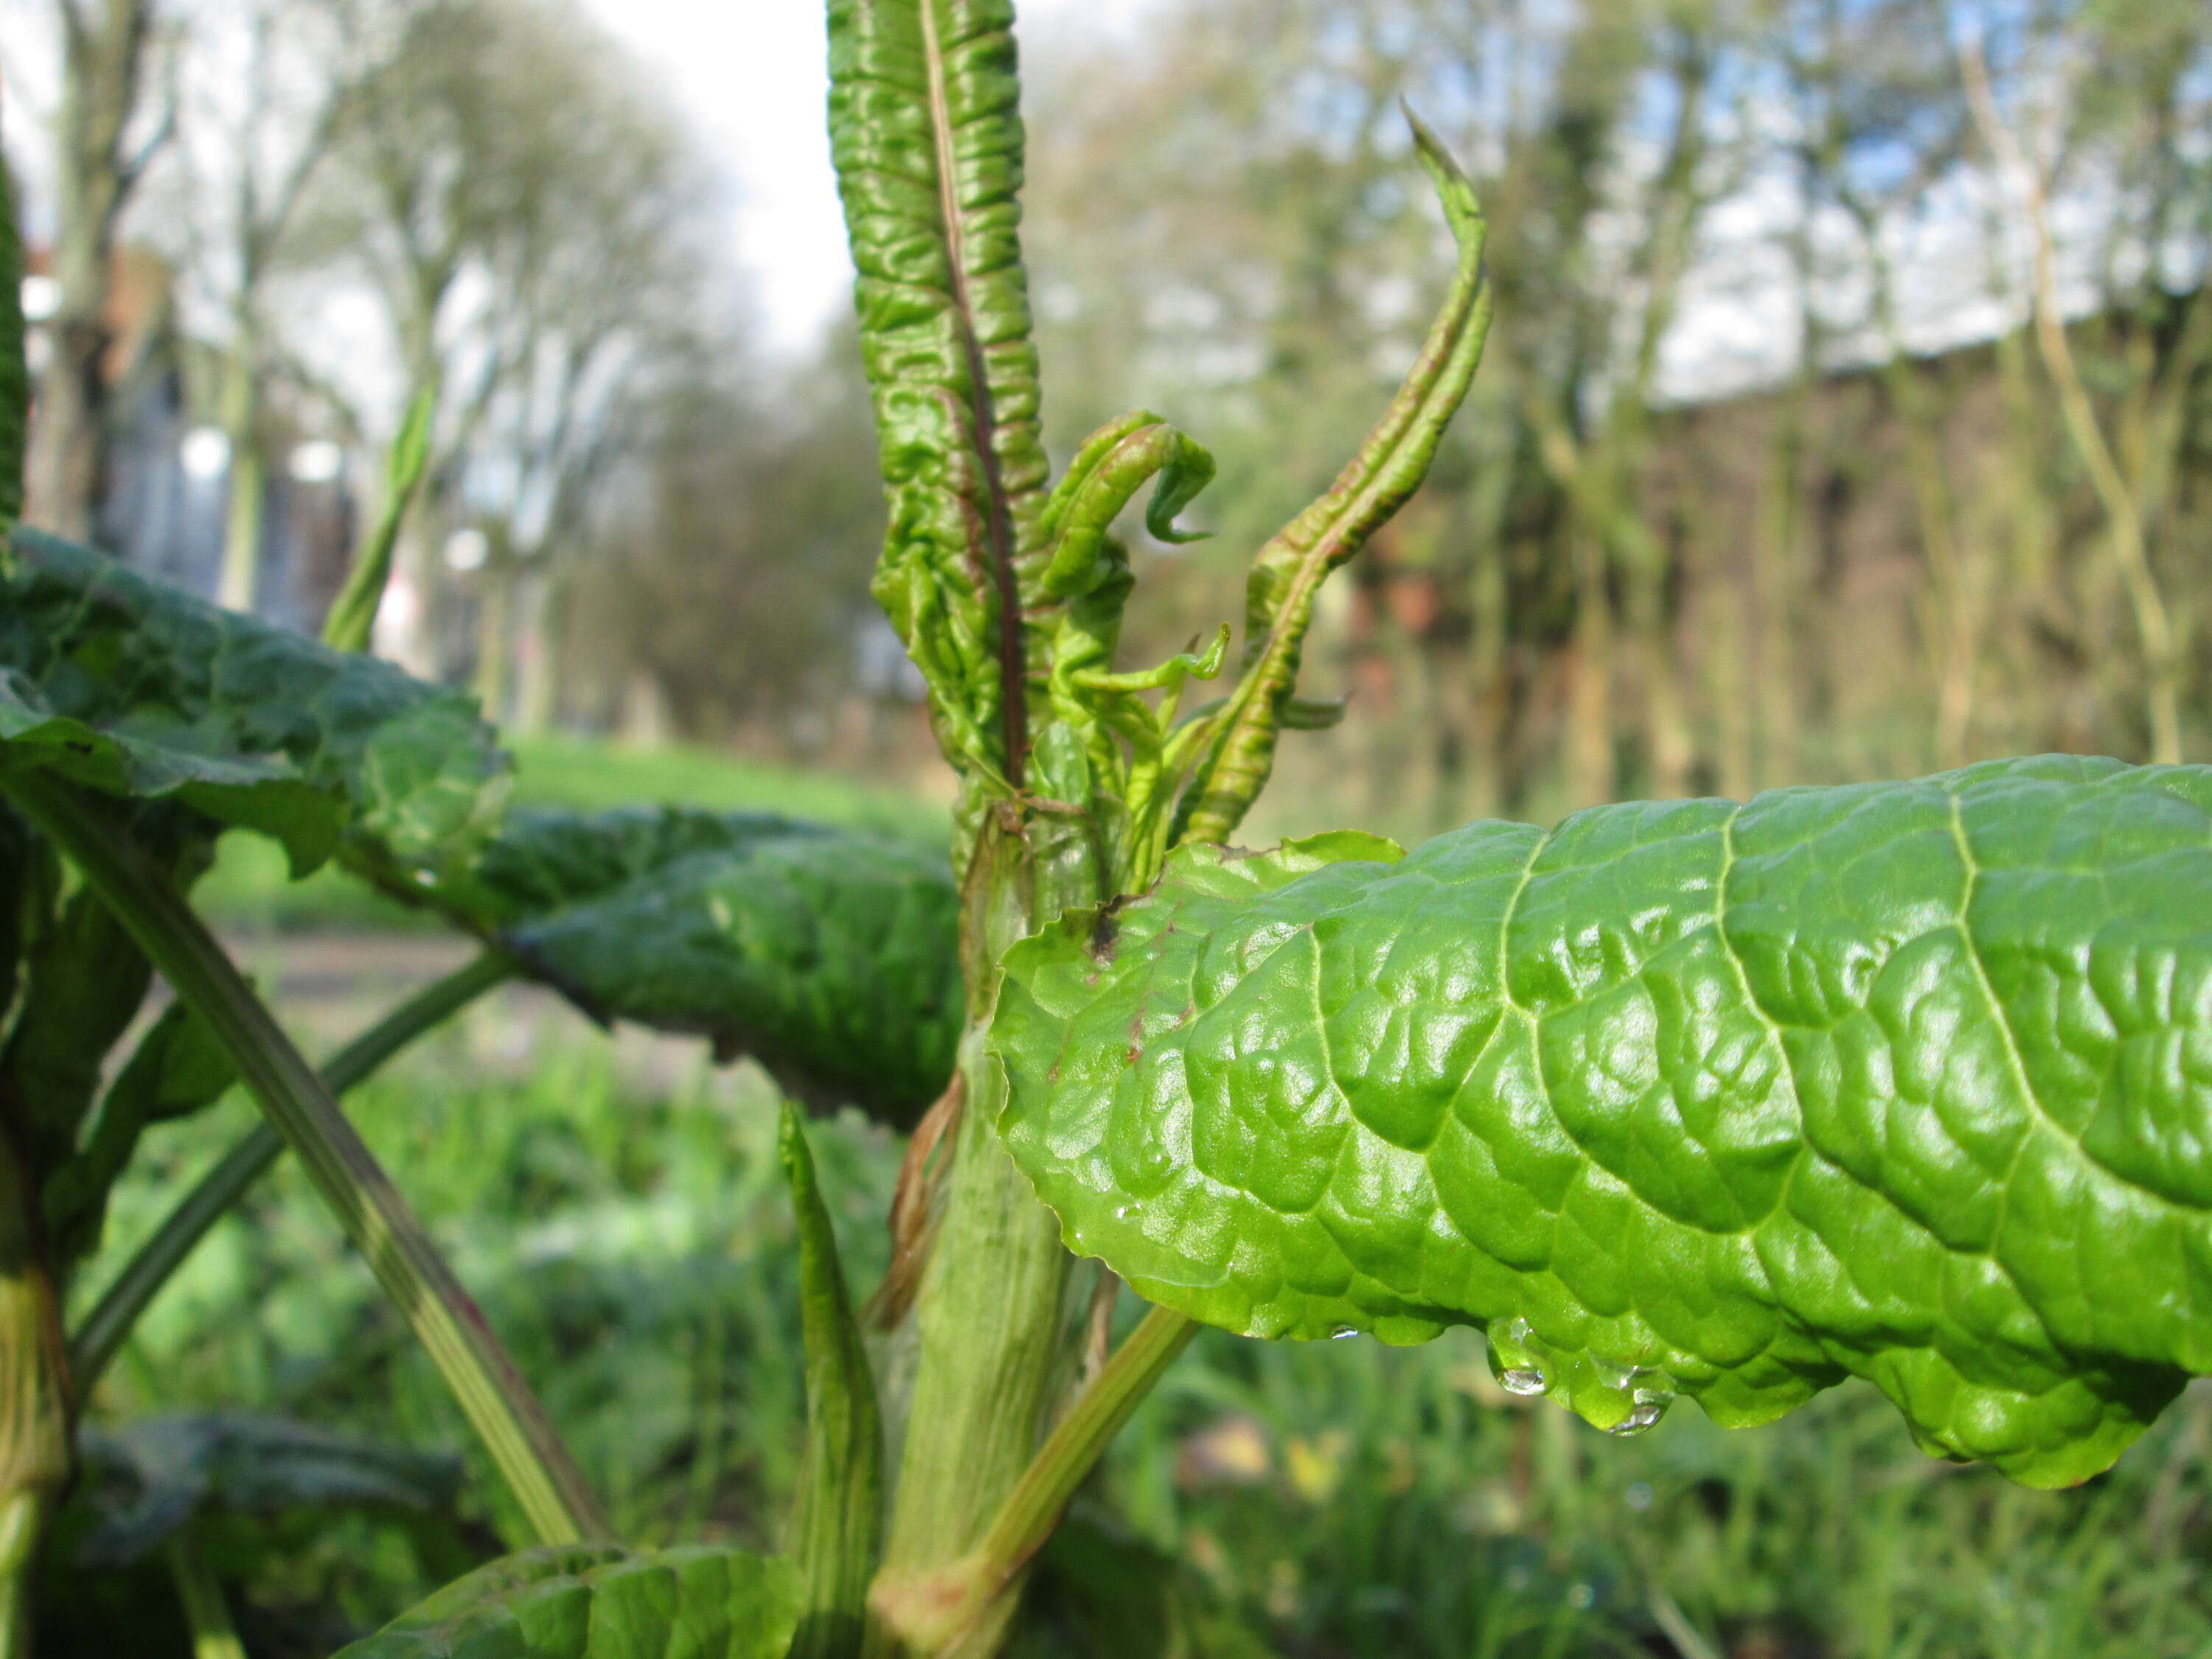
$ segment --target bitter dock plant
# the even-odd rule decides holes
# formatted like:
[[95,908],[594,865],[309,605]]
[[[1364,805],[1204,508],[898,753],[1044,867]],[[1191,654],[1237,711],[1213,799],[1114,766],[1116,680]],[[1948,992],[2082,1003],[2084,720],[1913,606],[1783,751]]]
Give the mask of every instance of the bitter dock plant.
[[[1686,1395],[1724,1425],[1765,1422],[1848,1376],[1870,1379],[1927,1449],[2054,1486],[2107,1468],[2212,1352],[2212,770],[2045,757],[1900,783],[1590,810],[1553,829],[1480,823],[1410,851],[1352,830],[1250,853],[1225,846],[1267,781],[1281,736],[1329,720],[1297,686],[1318,592],[1417,487],[1477,368],[1491,313],[1480,210],[1467,178],[1417,121],[1410,136],[1458,251],[1439,313],[1401,388],[1337,480],[1255,556],[1243,622],[1151,668],[1117,661],[1134,568],[1114,526],[1142,495],[1149,534],[1174,542],[1214,466],[1197,441],[1148,410],[1109,423],[1050,476],[1018,229],[1023,137],[1009,0],[830,0],[830,118],[890,513],[875,592],[924,677],[935,736],[961,783],[950,870],[885,843],[760,815],[502,813],[500,757],[468,704],[362,658],[396,507],[320,645],[211,610],[42,537],[17,536],[0,610],[0,962],[12,1001],[0,1065],[0,1579],[15,1607],[88,1382],[210,1218],[290,1143],[445,1368],[543,1546],[486,1565],[347,1652],[354,1659],[606,1659],[638,1653],[988,1659],[1010,1638],[1029,1565],[1120,1425],[1203,1321],[1261,1339],[1425,1340],[1458,1323],[1484,1328],[1502,1385],[1633,1434]],[[756,1055],[799,1097],[859,1103],[911,1132],[885,1281],[856,1308],[797,1114],[781,1141],[797,1224],[809,1399],[802,1492],[781,1555],[609,1541],[561,1448],[332,1099],[416,1032],[512,975],[536,975],[599,1017],[638,1019]],[[209,938],[181,896],[219,826],[276,836],[302,871],[329,857],[478,936],[479,961],[408,1002],[313,1073]],[[89,1249],[105,1189],[145,1126],[207,1100],[235,1075],[271,1119],[190,1194],[65,1346],[46,1240]],[[95,1103],[100,1071],[156,968],[179,998]],[[1156,1305],[1111,1349],[1115,1296],[1124,1282]],[[20,389],[0,434],[20,448]],[[1192,682],[1226,682],[1186,714]],[[413,487],[403,442],[390,494]]]

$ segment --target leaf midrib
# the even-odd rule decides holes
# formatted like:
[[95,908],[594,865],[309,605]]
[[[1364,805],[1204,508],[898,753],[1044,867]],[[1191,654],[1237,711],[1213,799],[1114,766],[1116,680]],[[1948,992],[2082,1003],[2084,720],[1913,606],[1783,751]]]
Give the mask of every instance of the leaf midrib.
[[970,403],[986,493],[987,561],[996,594],[1005,777],[1018,790],[1023,783],[1027,742],[1026,653],[1014,560],[1012,525],[997,449],[994,403],[975,319],[969,278],[950,106],[935,0],[915,0],[921,27],[937,173],[939,213],[945,233],[954,319],[970,377]]

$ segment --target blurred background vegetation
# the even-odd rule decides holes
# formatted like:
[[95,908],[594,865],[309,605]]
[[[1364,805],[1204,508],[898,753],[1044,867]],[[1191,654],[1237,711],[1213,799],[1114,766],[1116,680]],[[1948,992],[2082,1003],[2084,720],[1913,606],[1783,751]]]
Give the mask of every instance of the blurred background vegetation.
[[[1217,450],[1206,544],[1140,549],[1130,660],[1151,660],[1237,615],[1249,553],[1331,477],[1404,369],[1449,262],[1396,106],[1407,99],[1465,156],[1484,191],[1498,317],[1482,373],[1425,489],[1324,600],[1307,690],[1349,700],[1341,726],[1291,742],[1252,838],[1354,822],[1413,838],[1486,813],[1547,820],[1594,801],[1893,775],[2039,749],[2212,759],[2212,13],[2190,0],[1152,0],[1132,27],[1060,21],[1030,41],[1029,240],[1054,453],[1125,407],[1153,406]],[[902,659],[865,599],[881,521],[866,397],[846,329],[801,347],[766,339],[721,233],[733,210],[716,159],[639,63],[561,0],[0,0],[8,140],[25,188],[39,386],[31,516],[233,603],[312,627],[376,507],[381,454],[410,395],[439,394],[433,462],[378,643],[420,672],[472,682],[514,737],[526,799],[764,805],[938,840],[946,792]],[[1723,1437],[1687,1412],[1626,1444],[1498,1393],[1468,1333],[1413,1352],[1202,1341],[1133,1427],[1046,1574],[1034,1638],[1041,1653],[1647,1655],[1712,1659],[2212,1653],[2211,1397],[2196,1393],[2107,1478],[2052,1496],[1921,1459],[1886,1408],[1848,1389],[1770,1431]],[[787,1495],[799,1403],[788,1243],[763,1080],[679,1047],[601,1036],[522,992],[485,1007],[358,1097],[362,1127],[436,1226],[634,1536],[764,1535]],[[278,1411],[427,1448],[466,1444],[431,1375],[287,1168],[198,1256],[100,1395],[102,1419],[217,1402]],[[450,1513],[239,1517],[209,1538],[257,1655],[319,1654],[486,1546],[489,1481]],[[231,848],[202,892],[289,1014],[331,1042],[450,959],[434,934],[331,878],[287,889],[273,863]],[[820,1135],[858,1279],[873,1277],[897,1147],[853,1118]],[[126,1247],[245,1118],[241,1103],[165,1134],[111,1224]],[[86,1568],[74,1651],[107,1654],[125,1600],[183,1651],[164,1577]],[[1990,107],[1969,98],[1967,42],[1986,58]]]

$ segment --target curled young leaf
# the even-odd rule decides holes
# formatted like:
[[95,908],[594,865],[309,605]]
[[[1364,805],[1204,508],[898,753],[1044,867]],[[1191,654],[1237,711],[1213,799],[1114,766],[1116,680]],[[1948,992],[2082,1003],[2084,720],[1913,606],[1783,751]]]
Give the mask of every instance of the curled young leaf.
[[732,1548],[698,1547],[653,1551],[583,1547],[533,1550],[501,1559],[447,1586],[376,1634],[343,1649],[335,1659],[634,1659],[637,1656],[698,1656],[698,1659],[784,1659],[799,1620],[799,1589],[797,1571],[782,1558],[761,1558]]
[[1462,401],[1480,361],[1491,317],[1491,292],[1483,265],[1486,227],[1472,185],[1438,140],[1409,112],[1418,155],[1437,188],[1460,253],[1449,290],[1419,357],[1389,409],[1331,487],[1274,536],[1259,555],[1248,580],[1245,656],[1241,678],[1207,729],[1206,758],[1178,811],[1177,841],[1223,842],[1241,821],[1272,771],[1275,745],[1294,692],[1316,598],[1328,574],[1355,554],[1420,485],[1445,427]]
[[1647,1428],[1679,1392],[1729,1425],[1769,1420],[1848,1375],[1867,1377],[1899,1407],[1923,1446],[2050,1486],[2104,1469],[2212,1354],[2212,768],[2142,768],[2063,757],[1993,763],[1911,783],[1772,791],[1744,805],[1708,800],[1592,808],[1553,830],[1479,823],[1404,854],[1374,838],[1323,838],[1255,856],[1186,848],[1154,891],[1091,927],[1047,932],[1011,951],[991,1042],[1011,1079],[1005,1139],[1081,1253],[1098,1255],[1153,1301],[1249,1335],[1424,1340],[1454,1323],[1486,1326],[1507,1388],[1560,1398],[1605,1428]]

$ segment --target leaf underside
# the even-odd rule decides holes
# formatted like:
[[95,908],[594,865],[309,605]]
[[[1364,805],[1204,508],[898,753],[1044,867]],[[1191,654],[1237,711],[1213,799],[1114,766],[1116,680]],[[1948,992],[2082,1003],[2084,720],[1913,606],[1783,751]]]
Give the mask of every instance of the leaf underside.
[[1324,837],[1258,856],[1186,848],[1153,892],[1093,927],[1073,919],[1011,951],[992,1042],[1012,1079],[1006,1139],[1080,1252],[1101,1257],[1152,1300],[1250,1335],[1423,1340],[1456,1323],[1485,1326],[1510,1386],[1549,1393],[1606,1428],[1644,1427],[1680,1392],[1726,1425],[1771,1420],[1848,1375],[1874,1382],[1930,1452],[1990,1462],[2028,1485],[2069,1484],[2107,1468],[2191,1375],[2212,1370],[2212,771],[2057,757],[1991,763],[1918,781],[1591,809],[1554,829],[1479,823],[1403,854],[1370,836]]
[[911,1123],[942,1091],[951,1069],[963,1004],[957,950],[957,896],[942,860],[891,841],[764,814],[658,808],[585,814],[526,809],[514,812],[473,875],[480,920],[501,934],[534,974],[562,989],[592,1015],[708,1036],[725,1056],[753,1054],[794,1095],[822,1102],[851,1101],[898,1124]]
[[466,694],[419,684],[388,664],[332,650],[280,628],[218,608],[140,576],[106,556],[33,531],[15,533],[15,569],[0,577],[0,769],[42,769],[113,796],[173,799],[222,823],[257,830],[284,844],[295,874],[314,868],[341,846],[404,879],[428,878],[470,856],[488,831],[504,788],[505,761]]
[[375,1635],[343,1649],[336,1659],[641,1659],[644,1655],[680,1659],[784,1659],[799,1617],[798,1575],[787,1561],[712,1546],[637,1552],[605,1547],[539,1549],[501,1559],[444,1588]]
[[217,1513],[265,1515],[306,1507],[370,1506],[428,1510],[449,1508],[459,1497],[464,1472],[459,1459],[369,1442],[282,1418],[217,1411],[141,1419],[114,1431],[92,1426],[84,1430],[88,1501],[100,1518],[80,1548],[86,1565],[115,1565],[142,1559],[197,1516]]

